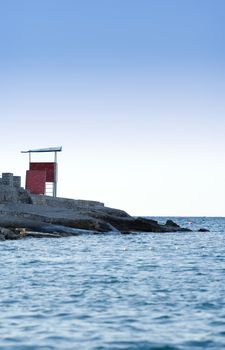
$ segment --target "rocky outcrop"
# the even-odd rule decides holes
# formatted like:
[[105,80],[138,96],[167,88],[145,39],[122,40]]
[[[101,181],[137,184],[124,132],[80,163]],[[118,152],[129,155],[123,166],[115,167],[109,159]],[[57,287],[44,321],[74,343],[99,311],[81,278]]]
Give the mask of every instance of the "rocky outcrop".
[[71,235],[86,234],[90,233],[98,234],[110,232],[115,233],[152,232],[178,232],[191,231],[190,229],[182,228],[177,224],[170,220],[167,221],[165,225],[159,224],[157,221],[140,217],[133,217],[121,210],[105,207],[103,203],[92,201],[76,200],[64,198],[54,198],[46,196],[41,196],[33,195],[21,188],[8,188],[4,185],[0,185],[0,240],[15,239],[19,239],[25,237],[59,237]]
[[27,191],[20,187],[19,188],[15,187],[5,186],[7,185],[0,184],[0,203],[32,203],[32,198],[28,191]]
[[7,228],[1,227],[0,228],[0,240],[6,240],[6,239],[10,240],[19,239],[19,234],[18,234],[13,230]]
[[204,228],[201,228],[197,231],[200,232],[211,232],[209,230]]

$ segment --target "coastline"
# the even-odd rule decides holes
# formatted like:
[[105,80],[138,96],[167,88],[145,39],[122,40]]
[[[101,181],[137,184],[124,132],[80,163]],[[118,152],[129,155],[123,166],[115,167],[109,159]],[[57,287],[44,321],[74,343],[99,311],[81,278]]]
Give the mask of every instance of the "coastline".
[[[103,203],[95,201],[79,200],[58,197],[56,198],[43,195],[33,195],[21,187],[17,188],[0,184],[0,240],[17,239],[21,239],[27,237],[35,237],[39,238],[44,237],[55,238],[85,234],[103,234],[107,233],[124,234],[147,232],[191,232],[190,228],[183,228],[171,220],[167,220],[165,224],[160,224],[155,220],[142,217],[135,217],[131,216],[123,210],[106,207]],[[204,229],[199,230],[204,232]]]

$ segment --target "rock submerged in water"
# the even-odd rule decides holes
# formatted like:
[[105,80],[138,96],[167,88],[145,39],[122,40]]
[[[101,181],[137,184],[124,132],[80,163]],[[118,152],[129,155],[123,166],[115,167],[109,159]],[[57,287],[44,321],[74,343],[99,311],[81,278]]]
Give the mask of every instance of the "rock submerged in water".
[[154,220],[141,217],[133,217],[121,210],[105,207],[103,203],[91,201],[67,199],[68,198],[56,198],[40,195],[32,195],[27,191],[21,188],[17,189],[6,188],[7,186],[0,185],[0,240],[16,239],[20,239],[24,237],[61,237],[92,233],[97,234],[111,232],[111,233],[166,232],[188,232],[192,230],[181,227],[171,220],[167,220],[166,224],[163,225]]
[[201,228],[197,231],[200,232],[211,232],[209,230],[204,228]]

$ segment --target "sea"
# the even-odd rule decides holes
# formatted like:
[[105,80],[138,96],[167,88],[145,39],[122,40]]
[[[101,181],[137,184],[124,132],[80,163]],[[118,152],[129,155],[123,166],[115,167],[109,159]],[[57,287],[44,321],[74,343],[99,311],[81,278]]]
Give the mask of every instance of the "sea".
[[[31,350],[35,349],[48,350],[150,350],[225,349],[225,218],[191,217],[170,218],[182,226],[192,228],[194,232],[166,233],[143,233],[126,235],[118,234],[109,234],[83,235],[65,238],[29,238],[16,241],[8,241],[0,242],[0,350]],[[196,232],[201,228],[208,228],[211,232]],[[168,218],[156,217],[159,222],[164,223]]]

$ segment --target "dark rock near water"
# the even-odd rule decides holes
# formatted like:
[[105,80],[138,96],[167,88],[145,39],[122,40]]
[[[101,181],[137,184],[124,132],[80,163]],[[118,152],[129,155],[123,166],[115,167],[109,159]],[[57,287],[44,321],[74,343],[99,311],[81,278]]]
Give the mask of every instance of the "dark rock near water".
[[179,225],[173,221],[171,220],[167,220],[165,225],[172,227],[179,227]]
[[4,241],[5,240],[5,236],[2,234],[0,234],[0,241]]
[[15,240],[21,238],[20,233],[8,228],[0,227],[0,240]]
[[17,239],[25,237],[61,237],[91,233],[101,233],[112,232],[117,233],[162,232],[187,232],[192,230],[187,228],[183,228],[171,220],[167,220],[165,225],[160,224],[154,220],[141,217],[133,217],[121,210],[105,207],[103,203],[92,201],[76,200],[64,198],[55,198],[47,196],[37,195],[32,195],[27,191],[21,188],[7,188],[8,186],[0,185],[0,240],[11,239]]

